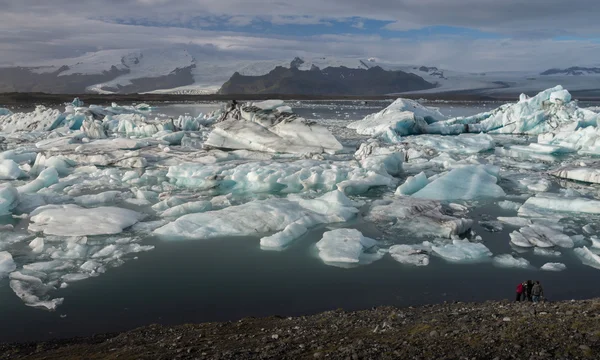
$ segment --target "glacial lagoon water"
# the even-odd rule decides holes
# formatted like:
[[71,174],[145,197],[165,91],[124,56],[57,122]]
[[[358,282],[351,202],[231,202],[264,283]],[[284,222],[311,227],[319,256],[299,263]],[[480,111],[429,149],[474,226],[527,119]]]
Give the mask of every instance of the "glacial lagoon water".
[[[64,289],[57,290],[52,296],[65,297],[64,303],[53,312],[27,307],[11,290],[6,279],[0,280],[0,342],[27,341],[60,337],[80,336],[125,330],[154,323],[167,324],[236,320],[246,316],[301,315],[340,308],[352,310],[384,305],[406,306],[447,301],[476,301],[513,299],[516,284],[526,279],[539,280],[544,284],[547,297],[551,300],[579,299],[600,296],[600,288],[595,286],[600,276],[599,270],[583,265],[571,250],[565,250],[560,258],[550,258],[534,255],[531,250],[521,255],[532,263],[530,269],[497,268],[490,262],[471,264],[457,264],[432,256],[429,266],[415,267],[400,264],[387,255],[370,265],[351,268],[342,268],[326,265],[316,256],[314,245],[328,229],[344,227],[360,229],[365,236],[380,240],[384,244],[421,242],[422,240],[400,232],[385,233],[360,218],[348,223],[323,226],[311,230],[283,251],[265,251],[260,249],[259,239],[263,236],[189,241],[171,241],[148,236],[142,241],[142,245],[155,245],[155,250],[132,255],[132,259],[100,276],[73,283]],[[295,110],[299,115],[325,123],[351,148],[360,138],[341,127],[346,123],[383,109],[390,102],[369,102],[366,106],[355,102],[300,103]],[[518,228],[505,224],[502,231],[493,233],[485,230],[476,222],[503,216],[516,216],[516,211],[502,209],[496,205],[497,201],[480,201],[467,216],[475,220],[474,231],[495,255],[515,252],[509,244],[509,233]],[[473,114],[493,108],[498,104],[459,105],[455,104],[435,104],[444,113],[456,116]],[[214,104],[198,106],[185,104],[161,107],[157,111],[173,116],[209,110]],[[568,270],[561,272],[543,272],[538,268],[545,263],[555,261],[564,263]],[[26,226],[23,221],[9,220],[18,226]],[[377,189],[365,197],[378,197]]]

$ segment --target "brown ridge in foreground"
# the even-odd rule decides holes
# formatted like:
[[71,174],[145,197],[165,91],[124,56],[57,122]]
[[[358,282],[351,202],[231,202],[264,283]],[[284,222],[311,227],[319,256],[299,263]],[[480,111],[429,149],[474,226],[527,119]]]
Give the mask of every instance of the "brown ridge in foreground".
[[[223,95],[218,94],[202,95],[149,94],[60,94],[38,93],[0,93],[0,106],[7,106],[41,104],[59,104],[72,101],[74,97],[78,97],[87,104],[108,104],[112,102],[188,102],[238,100],[242,101],[276,99],[289,100],[388,100],[400,97],[412,99],[442,100],[449,101],[514,101],[518,98],[519,94],[488,95],[471,92],[455,92],[457,93],[408,94],[365,96],[328,96],[308,95],[262,94],[258,95],[248,94],[237,95],[233,94]],[[581,100],[592,101],[600,101],[600,96],[592,95],[585,92],[572,92],[573,96]],[[536,95],[532,93],[527,95]]]
[[528,302],[449,303],[407,308],[382,307],[364,311],[350,312],[339,310],[308,316],[289,318],[275,316],[266,318],[247,318],[236,322],[195,324],[169,327],[153,325],[122,333],[36,343],[0,345],[0,358],[5,359],[324,359],[572,359],[600,359],[600,299],[577,301],[533,304]]

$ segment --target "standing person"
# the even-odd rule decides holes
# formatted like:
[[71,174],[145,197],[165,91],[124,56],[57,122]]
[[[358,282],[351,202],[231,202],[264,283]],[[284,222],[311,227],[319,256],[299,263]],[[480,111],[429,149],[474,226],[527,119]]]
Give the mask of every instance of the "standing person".
[[536,303],[540,301],[540,297],[541,299],[544,295],[543,289],[539,281],[536,281],[534,286],[532,288],[532,299],[534,303]]
[[517,286],[516,291],[516,302],[519,302],[523,296],[524,288],[523,283],[519,283]]
[[527,300],[531,302],[532,300],[532,289],[534,285],[532,280],[527,280],[526,285],[526,294]]

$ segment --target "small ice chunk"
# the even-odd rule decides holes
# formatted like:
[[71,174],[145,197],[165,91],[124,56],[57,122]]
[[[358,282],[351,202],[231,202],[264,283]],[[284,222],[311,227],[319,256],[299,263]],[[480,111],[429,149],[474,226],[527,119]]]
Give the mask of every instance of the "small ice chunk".
[[530,262],[523,258],[516,258],[509,254],[502,254],[494,257],[493,261],[494,265],[499,267],[514,268],[530,268]]
[[595,229],[593,228],[592,224],[586,224],[582,229],[586,234],[591,235],[596,233]]
[[600,201],[581,197],[566,197],[555,194],[545,193],[543,194],[538,194],[535,196],[528,199],[519,210],[519,214],[524,216],[533,215],[550,211],[561,212],[577,212],[595,214],[600,214]]
[[75,203],[81,206],[90,207],[96,206],[104,204],[111,204],[117,202],[121,195],[121,191],[107,191],[98,194],[88,195],[82,195],[74,198]]
[[302,224],[296,223],[292,223],[285,227],[282,231],[267,237],[263,237],[260,241],[261,248],[265,250],[271,250],[269,249],[277,250],[282,249],[287,246],[296,239],[305,234],[309,230]]
[[43,231],[45,235],[74,236],[99,235],[121,233],[123,229],[133,225],[141,219],[142,215],[132,210],[114,207],[101,207],[88,209],[69,204],[70,205],[49,205],[38,208],[31,214],[29,230],[35,232]]
[[594,236],[590,237],[590,239],[592,242],[592,248],[600,248],[600,240],[597,236]]
[[12,272],[16,269],[16,265],[10,253],[6,251],[0,251],[0,279],[2,279]]
[[37,178],[29,183],[25,185],[18,187],[19,193],[25,193],[25,194],[37,192],[42,189],[50,186],[59,182],[58,174],[57,170],[53,167],[49,167],[41,172]]
[[485,230],[491,232],[499,232],[503,230],[503,226],[501,222],[499,221],[480,221],[479,224]]
[[518,211],[522,204],[515,202],[506,200],[498,203],[498,206],[505,210]]
[[427,247],[420,245],[407,245],[395,245],[389,248],[388,252],[389,252],[393,259],[403,264],[406,264],[418,266],[427,266],[429,263],[429,255],[427,251]]
[[547,249],[535,247],[533,253],[535,254],[534,255],[550,257],[559,257],[561,256],[561,252],[550,249]]
[[417,175],[413,177],[414,176],[409,176],[404,183],[398,187],[396,191],[396,195],[411,195],[415,193],[425,187],[428,183],[426,175],[422,172]]
[[541,268],[541,270],[547,271],[551,271],[558,272],[566,270],[566,265],[562,263],[545,263]]
[[0,187],[0,216],[10,214],[13,209],[16,208],[19,203],[19,194],[16,188],[9,184],[2,184]]
[[42,253],[44,249],[44,239],[40,237],[37,237],[29,243],[29,247],[31,248],[33,253],[38,254]]
[[378,242],[373,239],[364,237],[361,232],[355,229],[337,229],[324,233],[322,239],[315,245],[319,251],[319,256],[325,263],[330,264],[342,263],[357,264],[359,263],[363,254],[368,250],[375,248]]
[[480,243],[473,243],[466,240],[453,240],[452,244],[448,244],[437,246],[432,246],[433,252],[446,260],[454,262],[463,262],[467,263],[487,261],[492,255],[491,251],[484,245]]

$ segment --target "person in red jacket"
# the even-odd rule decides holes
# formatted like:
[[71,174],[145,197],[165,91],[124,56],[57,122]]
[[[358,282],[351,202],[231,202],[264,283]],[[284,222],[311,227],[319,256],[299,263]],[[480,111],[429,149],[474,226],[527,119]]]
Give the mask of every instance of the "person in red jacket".
[[527,296],[524,294],[525,288],[522,282],[517,285],[516,292],[516,300],[517,302],[521,301],[521,299],[525,300],[525,296]]

